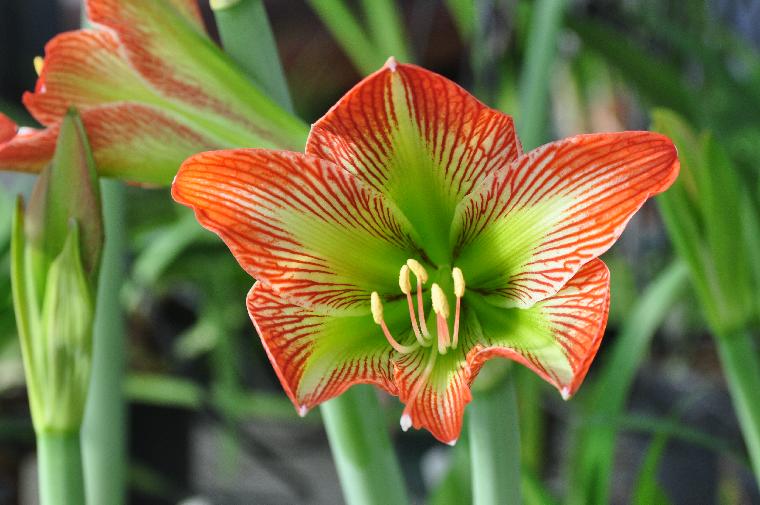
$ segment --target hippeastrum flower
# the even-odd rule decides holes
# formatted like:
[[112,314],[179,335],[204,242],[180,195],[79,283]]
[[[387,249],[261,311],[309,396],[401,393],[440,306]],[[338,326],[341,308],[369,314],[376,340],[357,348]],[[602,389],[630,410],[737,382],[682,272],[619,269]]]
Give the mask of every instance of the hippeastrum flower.
[[454,443],[460,434],[464,406],[471,400],[470,386],[484,362],[493,357],[509,358],[530,368],[569,398],[579,387],[600,344],[608,315],[609,273],[599,256],[614,243],[631,217],[649,197],[666,189],[678,174],[677,152],[668,138],[647,131],[583,135],[551,143],[523,154],[510,117],[483,105],[459,86],[422,68],[390,62],[357,85],[312,127],[305,153],[248,149],[200,153],[182,165],[172,188],[174,199],[193,208],[199,221],[223,239],[244,269],[258,280],[247,297],[248,311],[287,394],[301,413],[359,383],[374,383],[405,402],[401,428],[424,427],[442,442]]
[[202,150],[246,146],[301,149],[308,131],[303,123],[285,111],[263,93],[208,37],[195,0],[87,0],[88,17],[97,28],[62,33],[47,43],[45,59],[36,61],[39,77],[35,90],[24,95],[23,101],[30,113],[46,128],[41,130],[17,127],[7,118],[0,114],[0,168],[37,172],[52,158],[61,120],[69,106],[75,106],[80,111],[100,174],[145,183],[169,184],[184,158]]

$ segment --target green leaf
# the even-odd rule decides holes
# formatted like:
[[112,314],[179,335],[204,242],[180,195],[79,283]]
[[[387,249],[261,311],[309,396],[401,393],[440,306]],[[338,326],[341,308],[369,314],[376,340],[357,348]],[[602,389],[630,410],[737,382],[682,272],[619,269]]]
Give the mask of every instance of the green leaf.
[[643,94],[653,105],[670,107],[692,120],[698,117],[698,103],[692,90],[688,88],[676,70],[669,64],[656,58],[637,45],[618,30],[599,22],[570,15],[565,23],[580,36],[584,43],[606,59],[609,64],[619,70],[627,82],[631,84]]
[[659,435],[651,442],[637,479],[631,503],[634,505],[650,505],[652,504],[665,505],[672,503],[663,490],[657,481],[656,477],[658,468],[668,441],[668,437],[663,435]]
[[293,107],[274,37],[269,22],[263,0],[212,0],[211,4],[225,52],[248,73],[253,80],[261,86],[262,90],[287,110],[292,113]]
[[395,0],[362,0],[364,15],[375,45],[380,53],[389,56],[393,56],[401,62],[412,62],[404,31],[403,19],[400,15],[402,9]]

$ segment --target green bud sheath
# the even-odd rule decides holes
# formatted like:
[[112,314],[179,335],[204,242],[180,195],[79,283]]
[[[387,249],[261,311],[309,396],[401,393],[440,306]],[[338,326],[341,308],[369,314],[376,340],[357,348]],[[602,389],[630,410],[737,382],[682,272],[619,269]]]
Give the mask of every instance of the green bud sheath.
[[103,240],[103,232],[97,176],[84,129],[75,111],[70,111],[63,121],[53,162],[40,174],[26,214],[20,199],[17,206],[12,235],[12,280],[14,304],[21,343],[33,420],[37,433],[78,433],[81,424],[89,381],[92,356],[92,326],[94,318],[94,295]]

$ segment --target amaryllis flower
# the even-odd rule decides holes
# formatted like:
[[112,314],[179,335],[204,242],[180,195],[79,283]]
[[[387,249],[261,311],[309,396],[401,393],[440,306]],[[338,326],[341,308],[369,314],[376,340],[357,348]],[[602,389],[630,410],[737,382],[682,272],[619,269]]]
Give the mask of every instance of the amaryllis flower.
[[101,175],[119,177],[138,182],[169,184],[184,158],[206,149],[247,146],[301,149],[307,132],[302,122],[284,111],[251,82],[245,74],[208,38],[195,0],[87,0],[88,16],[96,28],[62,33],[48,42],[35,91],[24,95],[23,102],[31,114],[46,128],[42,130],[18,129],[9,119],[0,114],[0,168],[36,172],[51,159],[61,120],[70,106],[76,107],[82,116]]
[[485,106],[455,84],[425,69],[392,61],[356,86],[312,127],[305,153],[251,149],[208,152],[191,157],[180,169],[172,189],[175,200],[193,208],[199,221],[225,241],[243,268],[258,280],[247,297],[247,308],[285,390],[301,413],[359,383],[374,383],[406,403],[400,426],[428,429],[439,440],[452,444],[459,437],[465,405],[472,399],[469,387],[486,359],[502,356],[527,366],[569,398],[580,386],[602,339],[608,313],[609,273],[599,256],[611,246],[647,198],[668,188],[679,169],[675,147],[666,137],[645,131],[574,136],[523,154],[510,117]]

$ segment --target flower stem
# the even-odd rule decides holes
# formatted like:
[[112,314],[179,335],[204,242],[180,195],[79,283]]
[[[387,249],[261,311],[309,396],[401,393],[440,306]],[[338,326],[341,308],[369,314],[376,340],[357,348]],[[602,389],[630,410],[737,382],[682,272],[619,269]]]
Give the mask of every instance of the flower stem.
[[473,505],[513,505],[521,503],[521,474],[520,441],[517,400],[514,384],[513,370],[509,370],[505,379],[485,390],[475,390],[469,410],[468,426],[472,473]]
[[78,431],[71,433],[41,433],[37,436],[38,464],[40,500],[40,505],[81,505],[85,504],[80,439]]
[[340,480],[345,500],[348,505],[402,505],[409,503],[402,475],[383,421],[384,417],[372,386],[358,384],[338,397],[327,402],[321,406],[324,422]]
[[119,293],[123,282],[122,252],[124,247],[124,189],[119,181],[104,179],[101,183],[106,238],[103,254],[93,335],[93,360],[90,387],[82,433],[82,446],[86,479],[87,503],[117,505],[123,504],[125,497],[126,455],[126,411],[123,390],[123,380],[126,363],[125,338]]
[[760,361],[757,348],[754,344],[752,336],[745,331],[739,331],[723,335],[716,339],[719,355],[752,465],[757,483],[760,483],[760,402],[758,402],[758,392],[760,392]]
[[[290,112],[294,110],[273,34],[264,5],[263,0],[212,0],[211,4],[218,27],[224,49],[269,96]],[[253,51],[257,56],[251,57]]]

